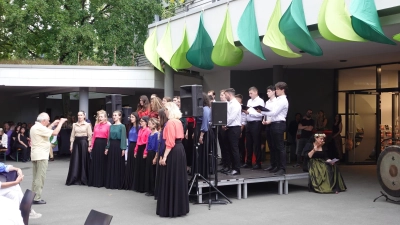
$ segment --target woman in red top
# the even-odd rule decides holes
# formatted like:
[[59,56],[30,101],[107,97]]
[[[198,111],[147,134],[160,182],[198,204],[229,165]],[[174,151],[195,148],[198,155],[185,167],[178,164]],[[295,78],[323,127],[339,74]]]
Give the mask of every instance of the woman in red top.
[[182,123],[179,119],[181,118],[182,114],[176,104],[168,102],[165,106],[165,113],[169,119],[165,127],[163,135],[163,139],[165,139],[166,148],[163,157],[160,161],[161,168],[160,169],[160,182],[158,192],[156,213],[161,217],[174,217],[186,215],[189,211],[189,204],[187,179],[185,150],[182,143],[182,140],[184,136]]
[[103,110],[97,111],[97,116],[96,123],[91,141],[91,148],[88,149],[91,154],[91,161],[89,169],[89,177],[88,186],[103,187],[104,185],[106,171],[105,170],[106,165],[105,162],[106,157],[104,153],[107,143],[110,128],[110,124],[107,119],[107,113]]
[[163,109],[163,105],[161,99],[157,97],[155,97],[151,99],[151,105],[150,103],[151,109],[151,111],[149,117],[152,118],[158,118],[158,112],[162,107]]
[[140,95],[140,100],[138,105],[137,108],[136,112],[138,113],[139,118],[141,118],[145,116],[149,116],[150,114],[150,103],[148,97],[144,95],[142,95],[141,97]]
[[141,118],[139,122],[141,127],[138,133],[138,136],[136,146],[134,152],[134,156],[136,160],[135,164],[134,173],[134,177],[133,190],[141,193],[145,192],[145,169],[147,154],[147,146],[148,138],[151,132],[151,131],[148,126],[149,117],[145,116]]

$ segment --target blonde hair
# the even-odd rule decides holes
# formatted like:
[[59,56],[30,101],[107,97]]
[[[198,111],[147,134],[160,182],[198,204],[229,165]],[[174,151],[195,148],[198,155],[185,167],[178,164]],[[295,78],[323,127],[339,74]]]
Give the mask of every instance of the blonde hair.
[[103,114],[107,119],[107,114],[105,110],[101,110],[97,111],[96,121],[95,124],[97,124],[101,122],[99,118],[100,114]]
[[157,112],[163,107],[162,100],[158,97],[153,97],[155,98],[151,99],[150,108],[151,106],[151,111],[156,112]]
[[155,128],[154,129],[158,131],[160,128],[160,123],[158,119],[156,118],[150,118],[149,120],[149,124],[150,122],[155,125]]
[[180,119],[182,116],[182,114],[180,110],[176,104],[171,102],[169,102],[165,104],[165,107],[168,111],[168,119]]

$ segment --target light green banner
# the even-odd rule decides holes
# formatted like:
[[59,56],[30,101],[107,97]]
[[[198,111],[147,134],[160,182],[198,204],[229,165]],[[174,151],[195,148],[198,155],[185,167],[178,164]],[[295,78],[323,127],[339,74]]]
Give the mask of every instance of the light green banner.
[[345,0],[324,0],[323,4],[319,13],[318,22],[318,27],[319,31],[324,38],[331,41],[341,42],[350,41],[357,41],[362,42],[366,40],[357,35],[353,29],[351,22],[351,18],[346,6]]
[[263,43],[268,46],[277,54],[284,57],[291,58],[296,58],[301,57],[301,54],[298,54],[292,51],[288,45],[287,46],[286,40],[284,36],[279,29],[279,22],[282,16],[281,9],[281,0],[277,0],[274,10],[269,22],[267,31],[263,39]]
[[230,18],[229,9],[227,8],[224,22],[212,52],[212,60],[216,65],[223,66],[234,66],[238,64],[242,61],[243,57],[243,50],[235,46],[234,41]]
[[164,72],[160,62],[159,56],[156,50],[157,46],[157,27],[156,27],[145,42],[144,45],[144,52],[146,57],[150,62],[155,67],[162,72]]
[[190,68],[192,66],[188,60],[187,61],[186,55],[190,47],[186,28],[186,23],[184,26],[183,37],[182,41],[180,45],[173,55],[171,59],[171,67],[175,69],[175,70],[184,69]]
[[393,36],[394,41],[395,40],[399,42],[400,42],[400,33]]
[[166,29],[156,49],[157,52],[160,57],[169,65],[170,65],[170,61],[172,57],[173,53],[172,43],[171,36],[170,27],[170,23],[168,22]]

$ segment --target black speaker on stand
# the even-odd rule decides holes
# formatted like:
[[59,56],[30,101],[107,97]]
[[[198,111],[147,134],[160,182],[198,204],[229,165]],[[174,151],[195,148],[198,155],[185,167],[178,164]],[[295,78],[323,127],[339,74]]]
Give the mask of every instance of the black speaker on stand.
[[202,85],[185,85],[180,87],[181,108],[182,116],[183,117],[202,117],[203,115],[203,96],[202,94],[203,90]]
[[105,98],[106,105],[106,109],[107,117],[110,122],[112,122],[112,115],[114,111],[119,110],[121,111],[122,107],[122,98],[120,94],[113,94],[111,95],[107,95]]

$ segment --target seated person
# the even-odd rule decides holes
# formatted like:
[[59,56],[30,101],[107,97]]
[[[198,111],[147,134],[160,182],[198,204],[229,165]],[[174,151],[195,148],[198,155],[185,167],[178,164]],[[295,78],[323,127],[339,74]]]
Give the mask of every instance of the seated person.
[[5,134],[3,129],[1,127],[0,130],[0,149],[7,149],[8,145],[7,146],[8,142],[8,138],[7,134]]
[[[20,205],[21,202],[24,195],[19,184],[23,179],[24,176],[20,168],[13,167],[12,165],[5,165],[4,163],[0,162],[0,173],[4,173],[4,172],[8,173],[11,171],[16,171],[18,176],[15,180],[16,181],[1,182],[0,180],[0,195],[9,199],[12,200],[12,208],[14,208],[19,209]],[[31,220],[32,219],[36,219],[41,217],[42,216],[40,213],[36,213],[32,208],[29,216]]]
[[322,133],[317,133],[311,137],[312,142],[307,143],[304,149],[305,154],[309,157],[308,167],[310,179],[309,180],[309,189],[316,192],[321,193],[338,193],[347,189],[343,179],[340,173],[338,168],[332,160],[327,158],[327,149],[325,145],[324,147],[326,134]]
[[1,215],[0,218],[0,224],[5,225],[24,225],[23,219],[20,212],[19,208],[12,207],[8,207],[13,204],[13,200],[10,199],[2,196],[0,196],[0,203],[1,201],[0,208]]

